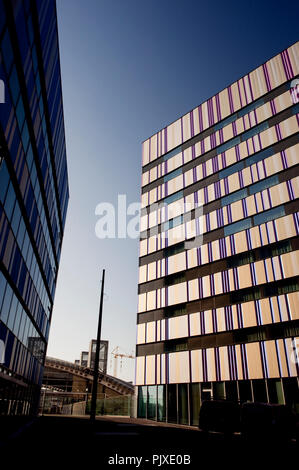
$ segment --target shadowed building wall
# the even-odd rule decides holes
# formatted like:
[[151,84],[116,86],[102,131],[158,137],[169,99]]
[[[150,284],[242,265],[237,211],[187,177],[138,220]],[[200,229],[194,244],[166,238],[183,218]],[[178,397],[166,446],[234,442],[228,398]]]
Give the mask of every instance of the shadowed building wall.
[[34,0],[20,1],[0,0],[0,77],[5,86],[5,102],[0,104],[0,148],[1,152],[0,167],[0,338],[5,348],[4,359],[0,367],[0,414],[27,414],[35,412],[38,403],[50,326],[69,195],[64,126],[55,0]]

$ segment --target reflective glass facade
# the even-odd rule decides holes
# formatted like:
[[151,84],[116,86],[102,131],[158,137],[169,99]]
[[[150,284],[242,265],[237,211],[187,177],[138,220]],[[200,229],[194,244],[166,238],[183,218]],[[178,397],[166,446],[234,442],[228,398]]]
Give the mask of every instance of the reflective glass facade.
[[34,413],[39,396],[50,325],[67,208],[69,196],[63,111],[55,0],[20,0],[12,1],[0,0],[0,80],[4,84],[5,98],[0,104],[0,312],[0,342],[3,353],[0,366],[0,414]]
[[142,146],[142,200],[137,324],[136,377],[139,401],[138,410],[139,416],[185,424],[197,424],[201,400],[206,398],[242,401],[250,400],[288,404],[298,411],[299,261],[299,85],[299,43],[296,43],[189,112],[145,141]]

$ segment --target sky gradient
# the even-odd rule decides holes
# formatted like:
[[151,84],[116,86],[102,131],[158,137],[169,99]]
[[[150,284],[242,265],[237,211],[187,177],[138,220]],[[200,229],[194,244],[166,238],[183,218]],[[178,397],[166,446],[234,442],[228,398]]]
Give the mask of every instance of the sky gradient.
[[[100,288],[101,270],[106,268],[106,278],[102,338],[109,341],[109,354],[117,345],[130,354],[135,348],[137,300],[138,239],[97,239],[94,227],[99,218],[95,213],[96,206],[103,201],[116,204],[118,194],[126,194],[128,203],[139,202],[141,173],[141,142],[165,126],[298,40],[298,5],[280,2],[254,1],[241,2],[227,1],[202,2],[193,0],[57,0],[57,6],[70,190],[70,198],[49,341],[48,355],[72,361],[79,357],[80,351],[87,349],[91,338],[96,336]],[[134,379],[134,360],[126,359],[120,377],[130,380]]]

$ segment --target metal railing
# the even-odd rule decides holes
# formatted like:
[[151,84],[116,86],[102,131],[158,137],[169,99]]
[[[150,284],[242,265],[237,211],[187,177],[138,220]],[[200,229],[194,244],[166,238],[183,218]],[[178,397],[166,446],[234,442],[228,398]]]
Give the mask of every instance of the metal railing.
[[[46,357],[45,366],[57,368],[66,369],[70,371],[76,371],[78,375],[89,376],[91,379],[94,375],[94,370],[90,368],[86,367],[67,361],[55,358],[50,357]],[[124,381],[120,379],[104,373],[101,370],[99,373],[99,377],[98,382],[104,382],[112,388],[116,389],[120,387],[125,390],[130,394],[134,394],[134,385],[130,383]]]

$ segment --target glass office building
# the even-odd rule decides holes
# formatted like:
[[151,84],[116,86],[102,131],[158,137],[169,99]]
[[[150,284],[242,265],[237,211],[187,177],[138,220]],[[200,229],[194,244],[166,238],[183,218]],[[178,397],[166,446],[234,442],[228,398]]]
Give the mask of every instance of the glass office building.
[[136,384],[138,388],[138,416],[178,423],[197,425],[201,399],[227,399],[241,402],[252,401],[288,404],[298,411],[299,257],[299,44],[298,42],[221,91],[145,141],[142,146],[142,197],[136,356]]
[[48,338],[69,195],[62,97],[55,0],[0,0],[0,80],[2,93],[0,103],[0,344],[0,414],[27,414],[35,412],[42,381],[43,368]]

